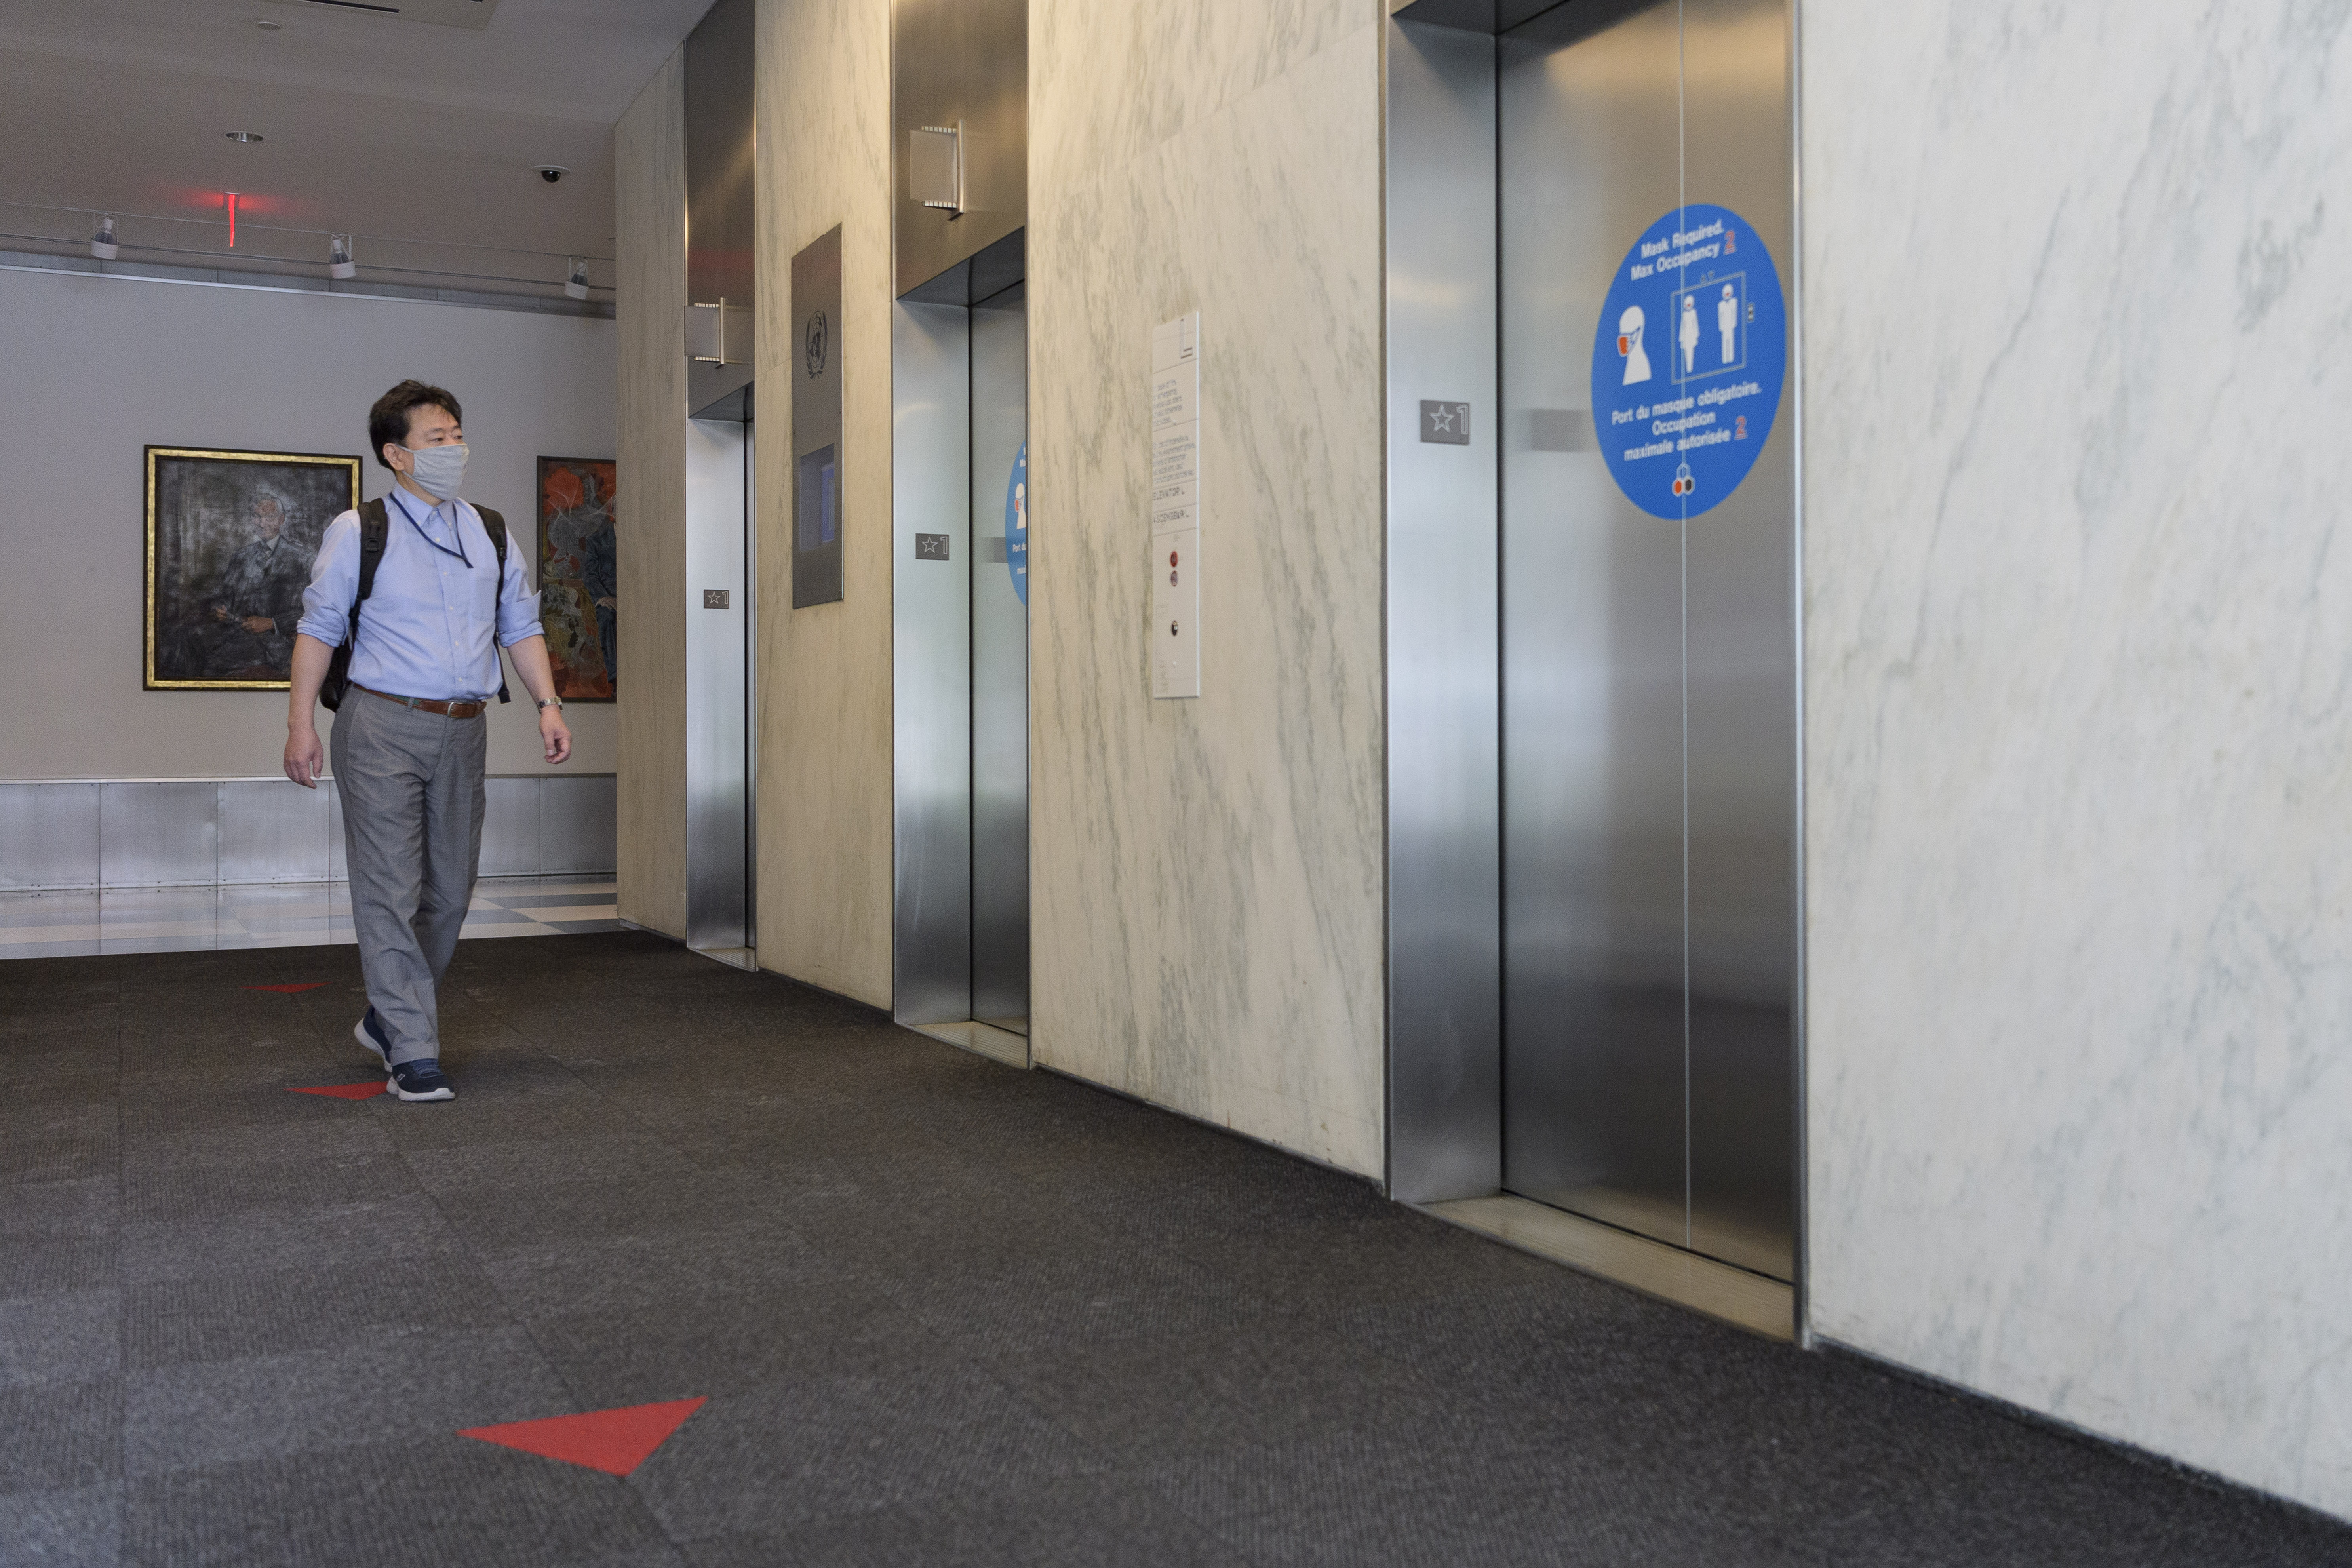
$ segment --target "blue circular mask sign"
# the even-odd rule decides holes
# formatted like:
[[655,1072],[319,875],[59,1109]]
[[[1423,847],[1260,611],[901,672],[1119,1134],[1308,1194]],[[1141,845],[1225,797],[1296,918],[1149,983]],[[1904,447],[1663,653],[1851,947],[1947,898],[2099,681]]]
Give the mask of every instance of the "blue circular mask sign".
[[1024,440],[1017,453],[1010,473],[1005,505],[1005,526],[1006,557],[1014,589],[1024,605],[1027,604],[1026,531],[1026,445]]
[[1723,206],[1696,204],[1672,210],[1649,227],[1621,263],[1597,325],[1591,371],[1592,407],[1600,446],[1613,479],[1629,500],[1653,516],[1677,521],[1701,514],[1727,499],[1748,476],[1768,437],[1782,395],[1787,356],[1787,320],[1780,279],[1764,245],[1746,220]]

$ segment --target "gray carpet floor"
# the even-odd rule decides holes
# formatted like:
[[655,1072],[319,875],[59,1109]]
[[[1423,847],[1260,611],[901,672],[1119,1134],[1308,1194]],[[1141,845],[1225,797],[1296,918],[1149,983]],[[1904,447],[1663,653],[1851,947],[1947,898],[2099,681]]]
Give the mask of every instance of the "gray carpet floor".
[[[1838,1355],[1800,1353],[1530,1258],[1387,1203],[1370,1185],[1045,1073],[1018,1073],[900,1029],[857,1005],[626,933],[463,943],[444,994],[455,1103],[347,1102],[282,1091],[370,1077],[349,1030],[362,1002],[353,950],[332,948],[26,960],[0,973],[0,1563],[165,1564],[1634,1564],[2178,1565],[2352,1563],[2352,1530],[2050,1430]],[[462,1427],[697,1395],[709,1401],[626,1479],[459,1437]],[[242,987],[320,981],[299,996]]]

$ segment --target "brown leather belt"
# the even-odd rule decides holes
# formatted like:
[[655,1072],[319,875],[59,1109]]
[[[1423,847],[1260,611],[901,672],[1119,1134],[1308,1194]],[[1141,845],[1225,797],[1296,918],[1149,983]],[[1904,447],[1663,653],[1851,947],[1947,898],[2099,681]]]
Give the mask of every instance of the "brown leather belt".
[[468,719],[478,716],[487,710],[487,701],[475,700],[426,700],[388,694],[354,684],[355,689],[385,700],[412,709],[447,716],[453,719]]

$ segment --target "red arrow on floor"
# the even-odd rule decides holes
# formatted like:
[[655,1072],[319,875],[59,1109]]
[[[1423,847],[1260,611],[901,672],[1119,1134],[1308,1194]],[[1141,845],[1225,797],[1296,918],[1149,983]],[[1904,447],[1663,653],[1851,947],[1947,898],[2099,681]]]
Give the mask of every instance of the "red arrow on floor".
[[244,989],[290,994],[298,994],[320,987],[324,983],[268,984],[245,986]]
[[288,1088],[286,1091],[290,1092],[354,1100],[361,1100],[386,1093],[387,1085],[383,1081],[320,1087]]
[[704,1396],[688,1399],[466,1429],[457,1435],[623,1477],[634,1471],[707,1400]]

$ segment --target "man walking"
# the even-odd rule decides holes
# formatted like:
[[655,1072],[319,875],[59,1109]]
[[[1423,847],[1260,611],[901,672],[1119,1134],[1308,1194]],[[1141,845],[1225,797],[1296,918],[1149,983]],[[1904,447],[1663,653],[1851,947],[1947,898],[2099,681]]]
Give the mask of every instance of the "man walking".
[[285,773],[313,789],[326,760],[312,714],[335,647],[350,637],[349,685],[332,731],[333,773],[341,793],[353,919],[371,1007],[354,1028],[360,1043],[386,1065],[392,1091],[404,1100],[449,1100],[456,1092],[439,1066],[436,985],[453,955],[476,879],[485,799],[486,706],[502,689],[497,647],[503,645],[538,709],[545,758],[555,764],[572,752],[532,590],[513,542],[499,547],[481,512],[459,499],[467,456],[457,400],[446,390],[408,380],[388,391],[369,412],[370,445],[396,482],[383,501],[383,549],[364,601],[360,596],[363,532],[359,511],[344,511],[329,525],[314,562],[295,641]]

